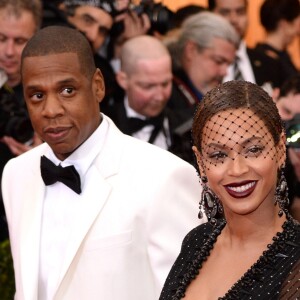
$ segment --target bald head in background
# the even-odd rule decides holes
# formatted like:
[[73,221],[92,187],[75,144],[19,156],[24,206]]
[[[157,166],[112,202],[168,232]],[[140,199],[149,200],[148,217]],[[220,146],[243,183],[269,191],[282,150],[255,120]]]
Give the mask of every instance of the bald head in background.
[[143,35],[128,40],[123,46],[121,52],[121,69],[117,76],[117,80],[119,84],[126,92],[128,99],[129,106],[138,113],[147,117],[154,117],[161,113],[170,97],[172,84],[172,71],[171,58],[167,49],[161,41],[151,36]]
[[133,38],[127,41],[122,48],[121,55],[121,68],[125,73],[130,73],[132,68],[136,66],[136,64],[142,60],[148,60],[152,59],[155,60],[164,57],[170,57],[169,53],[167,49],[161,41],[154,37],[147,35],[137,37]]

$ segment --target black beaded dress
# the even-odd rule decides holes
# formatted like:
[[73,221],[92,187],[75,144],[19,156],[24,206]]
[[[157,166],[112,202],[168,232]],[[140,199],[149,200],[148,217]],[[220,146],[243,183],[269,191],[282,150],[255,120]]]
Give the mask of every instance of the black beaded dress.
[[[274,300],[278,299],[291,300],[300,300],[300,224],[289,216],[282,227],[283,231],[277,234],[273,237],[273,241],[263,253],[256,263],[242,276],[220,300]],[[207,259],[219,235],[226,224],[226,220],[218,220],[214,227],[209,223],[202,224],[191,231],[185,238],[182,245],[181,251],[168,276],[161,294],[159,300],[178,300],[184,298],[185,292],[189,284],[197,275],[201,276],[201,268],[203,261]],[[201,294],[198,299],[201,300]]]

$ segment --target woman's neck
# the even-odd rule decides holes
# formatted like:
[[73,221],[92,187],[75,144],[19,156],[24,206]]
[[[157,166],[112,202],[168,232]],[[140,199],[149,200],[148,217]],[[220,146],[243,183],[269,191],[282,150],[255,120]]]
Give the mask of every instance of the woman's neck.
[[261,214],[260,212],[255,212],[250,215],[240,215],[228,214],[226,217],[227,223],[225,227],[222,232],[223,237],[233,246],[238,245],[251,243],[265,243],[265,241],[271,242],[272,238],[277,232],[281,232],[283,223],[286,221],[286,216],[285,214],[281,217],[278,216],[279,209],[277,205],[273,210],[268,213]]
[[265,41],[265,43],[269,44],[271,46],[275,49],[279,51],[283,51],[286,50],[287,46],[286,41],[285,43],[285,38],[280,35],[282,34],[276,33],[269,33],[266,38]]

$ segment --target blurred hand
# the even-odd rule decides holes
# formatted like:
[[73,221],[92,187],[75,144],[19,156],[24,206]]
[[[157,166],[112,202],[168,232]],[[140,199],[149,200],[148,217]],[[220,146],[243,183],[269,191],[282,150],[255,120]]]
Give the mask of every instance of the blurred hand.
[[43,142],[38,136],[35,132],[32,141],[32,142],[30,145],[18,142],[18,141],[13,138],[8,136],[5,136],[0,140],[7,145],[12,153],[17,156],[39,145]]
[[293,166],[296,176],[299,182],[300,180],[300,153],[299,149],[292,148],[288,148],[288,153],[291,163]]
[[115,21],[123,21],[124,25],[124,30],[118,38],[117,42],[121,44],[127,40],[133,37],[145,34],[147,33],[151,26],[151,23],[149,18],[146,14],[142,14],[139,16],[135,11],[129,10],[127,12],[118,16]]

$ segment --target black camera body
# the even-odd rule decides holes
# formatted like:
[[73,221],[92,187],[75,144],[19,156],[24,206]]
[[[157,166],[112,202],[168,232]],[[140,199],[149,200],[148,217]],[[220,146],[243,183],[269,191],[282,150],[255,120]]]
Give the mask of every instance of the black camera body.
[[142,0],[139,5],[133,6],[131,6],[131,9],[137,13],[139,15],[143,13],[144,13],[149,17],[151,24],[151,31],[156,31],[160,33],[161,34],[165,34],[166,32],[174,27],[174,13],[162,4],[160,3],[156,3],[152,0]]
[[33,136],[33,129],[26,108],[21,106],[18,102],[18,99],[15,98],[14,92],[4,85],[0,90],[0,138],[4,136],[8,136],[12,137],[18,141],[22,143],[27,142],[31,140]]
[[300,114],[296,114],[293,119],[290,120],[285,122],[286,133],[286,137],[287,141],[286,143],[288,147],[300,149]]

